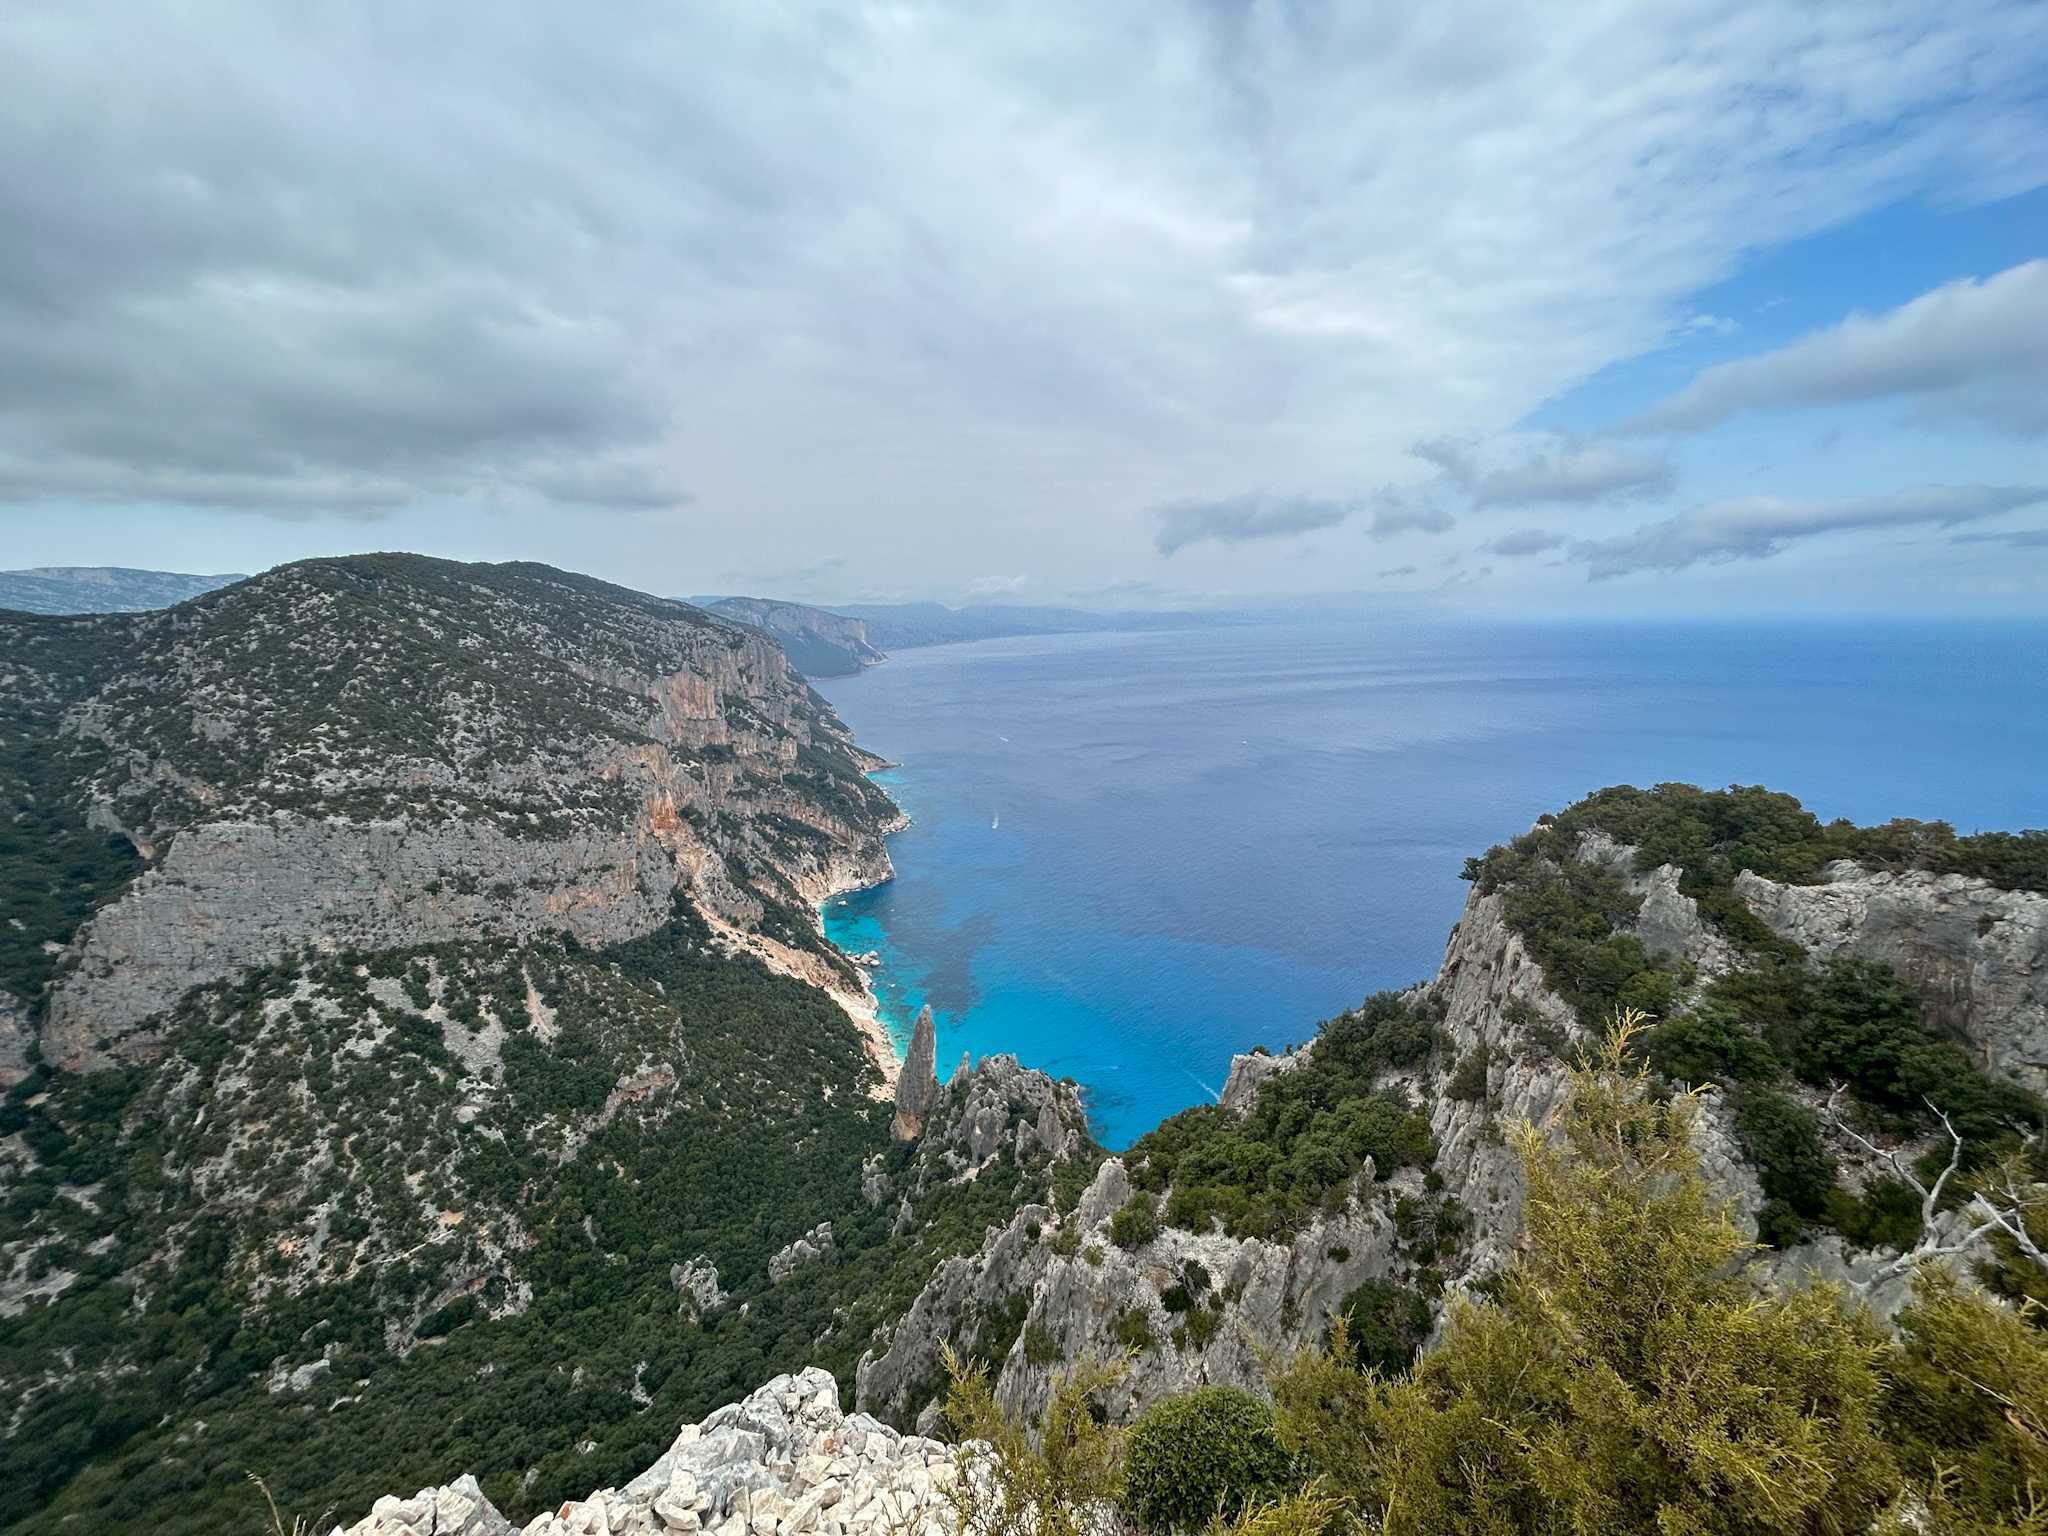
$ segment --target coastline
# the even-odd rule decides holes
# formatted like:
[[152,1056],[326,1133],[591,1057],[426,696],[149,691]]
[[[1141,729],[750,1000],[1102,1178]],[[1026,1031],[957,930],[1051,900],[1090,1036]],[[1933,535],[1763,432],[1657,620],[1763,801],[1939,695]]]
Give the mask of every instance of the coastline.
[[[819,940],[842,959],[850,972],[860,979],[857,989],[834,983],[824,983],[824,989],[849,1017],[882,1077],[882,1086],[873,1096],[879,1099],[893,1099],[903,1063],[901,1049],[881,1016],[879,999],[874,991],[868,971],[830,938],[825,919],[826,907],[838,898],[885,884],[896,876],[887,848],[887,840],[911,825],[911,817],[898,806],[894,822],[882,832],[884,873],[879,879],[858,880],[828,889],[811,913]],[[863,753],[873,761],[868,776],[899,766],[872,753]]]

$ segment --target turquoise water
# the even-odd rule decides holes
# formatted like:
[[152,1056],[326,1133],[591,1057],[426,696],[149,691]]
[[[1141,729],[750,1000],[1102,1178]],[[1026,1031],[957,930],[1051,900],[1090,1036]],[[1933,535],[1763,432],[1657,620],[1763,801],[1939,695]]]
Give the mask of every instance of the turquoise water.
[[899,1042],[920,1005],[934,1007],[942,1076],[962,1052],[1005,1052],[1086,1085],[1095,1132],[1114,1148],[1219,1089],[1234,1050],[1291,1043],[1371,991],[1432,975],[1464,897],[1461,862],[1592,789],[1616,782],[1762,783],[1797,794],[1822,816],[1948,818],[1964,831],[2048,825],[2048,626],[1483,625],[1386,623],[1278,624],[1153,634],[1036,637],[906,651],[865,675],[818,684],[865,745],[899,764],[879,777],[914,820],[891,844],[897,879],[827,905],[827,933],[845,950],[882,953],[875,989]]

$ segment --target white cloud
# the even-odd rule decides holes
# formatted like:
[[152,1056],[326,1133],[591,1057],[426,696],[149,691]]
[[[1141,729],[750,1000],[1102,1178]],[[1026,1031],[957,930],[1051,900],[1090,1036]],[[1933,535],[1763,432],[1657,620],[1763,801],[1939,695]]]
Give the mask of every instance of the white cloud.
[[1569,541],[1563,535],[1539,529],[1528,529],[1513,532],[1496,537],[1483,547],[1495,554],[1506,557],[1517,557],[1543,553],[1562,547]]
[[2048,261],[2037,258],[1988,278],[1951,282],[1882,315],[1856,314],[1777,350],[1708,368],[1680,392],[1626,424],[1627,431],[1696,431],[1713,427],[1741,413],[1888,398],[1922,400],[1931,414],[1971,418],[1998,429],[2029,435],[2048,431]]
[[[1082,586],[1153,569],[1158,508],[1245,484],[1289,491],[1402,483],[1416,439],[1488,440],[1597,369],[1663,345],[1744,255],[1911,196],[1987,199],[2048,179],[2048,38],[2032,0],[1865,0],[1835,7],[1589,0],[1574,5],[1108,5],[1062,0],[1024,7],[621,0],[602,16],[465,1],[255,9],[216,0],[79,0],[1,8],[0,464],[9,516],[66,520],[71,499],[261,508],[388,507],[403,541],[416,503],[525,497],[640,507],[689,497],[689,536],[655,547],[634,518],[587,519],[572,542],[578,561],[644,585],[687,587],[691,572],[751,568],[851,545],[846,585],[956,591],[983,572],[1034,569]],[[1350,579],[1294,566],[1277,535],[1166,540],[1195,583]],[[185,559],[235,569],[233,548],[187,549]]]
[[1801,502],[1766,496],[1708,503],[1616,537],[1575,542],[1568,553],[1596,580],[1649,571],[1678,571],[1697,564],[1770,558],[1793,542],[1829,533],[1877,530],[1923,525],[1951,527],[2048,501],[2048,486],[1933,486],[1894,494]]
[[1557,438],[1495,444],[1487,452],[1495,459],[1507,456],[1507,462],[1488,466],[1475,446],[1441,438],[1419,442],[1410,451],[1441,469],[1479,508],[1546,503],[1586,503],[1659,494],[1671,488],[1673,469],[1662,456],[1633,452],[1603,443],[1583,443]]
[[1356,509],[1353,504],[1316,498],[1242,496],[1211,501],[1178,503],[1159,509],[1155,546],[1160,554],[1169,556],[1188,546],[1207,541],[1235,544],[1282,539],[1334,527],[1348,519]]

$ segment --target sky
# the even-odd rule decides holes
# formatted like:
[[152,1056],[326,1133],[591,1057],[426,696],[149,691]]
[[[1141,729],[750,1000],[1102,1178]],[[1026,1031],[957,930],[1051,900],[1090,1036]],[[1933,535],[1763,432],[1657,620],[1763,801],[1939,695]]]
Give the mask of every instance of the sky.
[[732,3],[219,5],[10,0],[0,36],[0,567],[112,564],[216,573],[368,548],[553,562],[658,593],[746,592],[826,602],[925,598],[1161,607],[1274,601],[1535,614],[2048,613],[2048,6],[2033,0],[1475,4]]

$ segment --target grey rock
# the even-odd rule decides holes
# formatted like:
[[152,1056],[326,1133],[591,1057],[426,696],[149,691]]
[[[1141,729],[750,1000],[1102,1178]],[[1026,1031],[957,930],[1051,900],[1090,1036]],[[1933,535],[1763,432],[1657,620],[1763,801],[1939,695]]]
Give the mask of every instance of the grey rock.
[[812,1262],[834,1249],[833,1223],[825,1222],[818,1225],[770,1257],[767,1268],[771,1284],[782,1284],[799,1266]]
[[687,1263],[672,1265],[671,1270],[671,1284],[680,1296],[679,1314],[694,1322],[721,1310],[728,1304],[728,1294],[720,1287],[718,1270],[706,1255],[699,1254]]
[[1981,1066],[2008,1076],[2037,1092],[2048,1092],[2048,895],[2001,890],[1980,879],[1915,871],[1897,874],[1869,872],[1845,861],[1828,868],[1826,883],[1811,886],[1781,885],[1745,871],[1736,879],[1736,893],[1774,930],[1799,942],[1820,965],[1844,954],[1891,964],[1922,993],[1930,1024],[1969,1047]]
[[473,1475],[465,1474],[444,1487],[425,1489],[408,1500],[387,1496],[376,1501],[370,1514],[351,1526],[334,1528],[338,1536],[516,1536],[516,1529],[487,1501]]
[[1260,1086],[1273,1075],[1295,1068],[1308,1059],[1304,1053],[1292,1052],[1277,1056],[1260,1051],[1234,1055],[1219,1101],[1223,1108],[1240,1117],[1248,1113],[1255,1102]]
[[0,1093],[12,1087],[28,1075],[34,1033],[29,1022],[27,1007],[10,992],[0,987]]
[[938,1092],[935,1070],[935,1027],[931,1007],[926,1003],[917,1015],[901,1072],[897,1082],[893,1135],[899,1141],[913,1141],[922,1133],[924,1120]]

